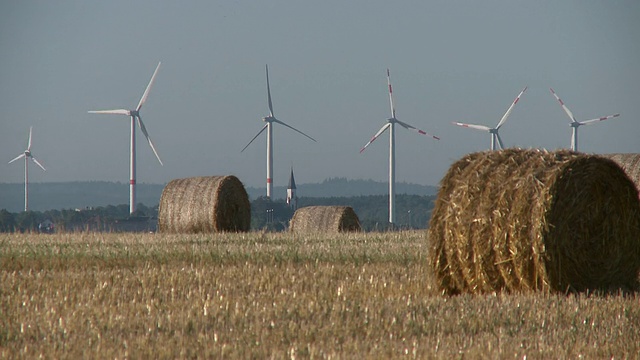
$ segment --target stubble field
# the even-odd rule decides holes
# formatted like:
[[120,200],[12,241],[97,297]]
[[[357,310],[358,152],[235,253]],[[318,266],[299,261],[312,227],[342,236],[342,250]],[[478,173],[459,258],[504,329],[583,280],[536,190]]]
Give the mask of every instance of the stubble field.
[[509,294],[444,296],[434,289],[427,260],[426,231],[295,237],[289,233],[264,233],[200,235],[126,234],[81,233],[48,235],[28,234],[0,234],[0,358],[276,358],[579,358],[637,358],[640,351],[640,295]]

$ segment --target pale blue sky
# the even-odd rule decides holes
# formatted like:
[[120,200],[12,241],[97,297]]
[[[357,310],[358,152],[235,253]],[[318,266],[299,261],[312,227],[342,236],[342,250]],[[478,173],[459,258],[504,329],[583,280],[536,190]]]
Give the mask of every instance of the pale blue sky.
[[275,114],[279,119],[317,139],[317,143],[279,125],[274,130],[274,185],[286,185],[290,165],[295,167],[297,183],[318,182],[330,177],[388,180],[388,135],[383,135],[362,154],[358,151],[389,118],[385,68],[390,67],[398,118],[443,139],[438,142],[397,127],[397,180],[435,186],[453,161],[468,153],[489,148],[490,134],[453,126],[450,121],[495,125],[523,86],[530,86],[500,132],[506,146],[553,149],[570,146],[569,120],[548,90],[552,86],[580,121],[619,112],[622,117],[580,128],[580,150],[591,153],[640,152],[640,1],[617,1],[379,1],[83,1],[57,1],[5,1],[0,4],[0,155],[0,182],[22,183],[22,166],[7,163],[25,149],[30,124],[34,126],[33,153],[48,168],[46,173],[32,166],[32,182],[87,180],[128,181],[128,121],[125,117],[87,114],[88,110],[135,107],[159,60],[163,64],[141,115],[165,165],[161,167],[146,143],[138,142],[138,182],[159,183],[187,176],[236,174],[247,186],[265,186],[265,136],[258,139],[243,153],[239,152],[263,125],[261,118],[268,114],[264,69],[268,62]]

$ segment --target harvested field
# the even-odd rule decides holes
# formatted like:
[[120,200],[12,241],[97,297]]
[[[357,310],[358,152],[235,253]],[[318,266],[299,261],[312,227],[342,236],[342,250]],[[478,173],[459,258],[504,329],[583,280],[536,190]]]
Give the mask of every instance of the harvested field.
[[361,229],[358,217],[351,207],[341,206],[310,206],[297,209],[291,220],[290,225],[291,231],[298,233],[329,233],[333,234],[343,232],[347,232],[360,231]]
[[454,164],[443,179],[431,220],[429,232],[430,250],[430,263],[434,268],[438,285],[442,291],[449,294],[466,293],[489,293],[497,291],[520,292],[538,291],[549,292],[631,289],[638,288],[638,272],[640,268],[640,205],[636,188],[616,163],[608,159],[565,151],[551,152],[532,150],[509,149],[502,151],[469,154]]
[[201,233],[224,232],[239,232],[248,231],[250,226],[250,203],[244,185],[234,176],[210,176],[208,177],[196,177],[173,180],[167,184],[162,193],[159,206],[158,221],[158,231],[168,233]]
[[640,298],[636,294],[600,297],[592,295],[516,294],[441,296],[437,288],[430,285],[431,269],[426,263],[427,245],[424,231],[411,232],[300,236],[290,234],[254,233],[198,235],[152,234],[116,234],[0,235],[0,357],[5,358],[237,358],[525,358],[634,358],[640,351]]

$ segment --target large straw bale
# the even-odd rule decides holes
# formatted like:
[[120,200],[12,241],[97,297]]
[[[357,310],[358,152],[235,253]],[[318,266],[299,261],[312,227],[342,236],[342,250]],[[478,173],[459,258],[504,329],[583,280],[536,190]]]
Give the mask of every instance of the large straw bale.
[[566,151],[550,152],[538,150],[509,149],[470,154],[455,162],[442,180],[429,228],[429,262],[434,269],[437,285],[445,294],[469,293],[545,291],[544,292],[624,289],[637,288],[640,265],[640,204],[637,190],[622,169],[613,161],[605,158]]
[[290,222],[290,230],[297,233],[333,233],[359,231],[362,229],[357,215],[351,207],[341,206],[308,206],[296,210]]
[[640,153],[615,153],[613,154],[602,154],[601,156],[608,158],[616,162],[626,173],[629,177],[635,184],[640,193]]
[[173,180],[166,185],[161,196],[158,217],[158,228],[159,232],[181,233],[245,232],[249,230],[250,224],[250,204],[246,190],[240,180],[234,176],[211,176],[207,177],[195,177]]

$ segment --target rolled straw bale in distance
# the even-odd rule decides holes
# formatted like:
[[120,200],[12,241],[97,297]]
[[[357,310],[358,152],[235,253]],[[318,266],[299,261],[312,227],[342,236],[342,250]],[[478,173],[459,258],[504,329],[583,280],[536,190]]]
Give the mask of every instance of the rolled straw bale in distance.
[[613,154],[605,154],[599,155],[608,158],[616,162],[626,173],[636,186],[639,192],[640,190],[640,153],[617,153]]
[[469,293],[545,291],[553,292],[624,289],[637,288],[640,268],[640,206],[637,189],[620,167],[611,159],[565,151],[550,152],[539,150],[508,149],[470,154],[454,163],[442,180],[428,231],[428,256],[430,265],[434,268],[437,285],[445,294]]
[[250,204],[246,190],[240,180],[234,176],[211,176],[207,177],[195,177],[173,180],[166,185],[161,195],[158,217],[158,228],[160,232],[179,233],[244,232],[249,230],[250,224]]
[[290,231],[298,233],[333,233],[359,231],[362,229],[357,215],[351,207],[341,206],[308,206],[296,210],[290,222]]

